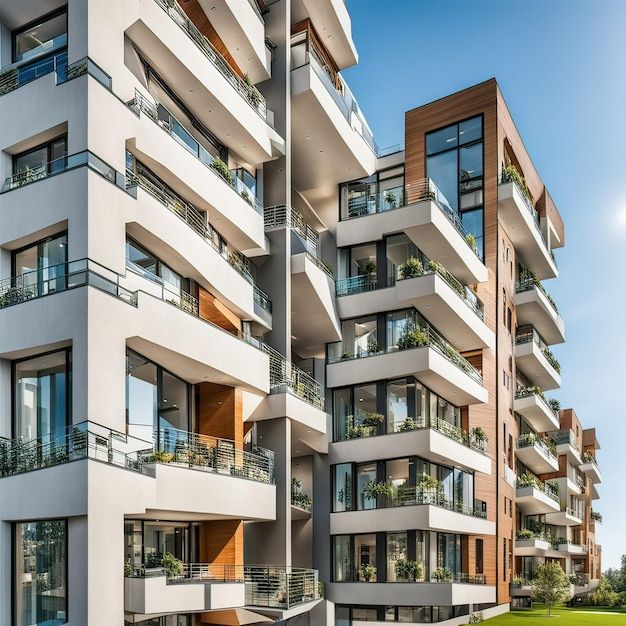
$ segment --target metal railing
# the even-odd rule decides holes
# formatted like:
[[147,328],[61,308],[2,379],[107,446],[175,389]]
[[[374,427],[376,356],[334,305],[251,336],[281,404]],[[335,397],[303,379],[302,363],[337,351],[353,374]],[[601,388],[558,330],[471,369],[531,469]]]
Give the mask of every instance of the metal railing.
[[521,434],[517,441],[517,448],[520,449],[530,447],[534,447],[543,454],[554,460],[557,458],[556,453],[547,441],[533,433]]
[[250,450],[245,450],[233,441],[167,427],[154,431],[154,448],[140,453],[139,457],[142,463],[173,463],[190,467],[270,484],[274,482],[274,452],[257,446]]
[[526,325],[518,328],[515,337],[515,344],[520,345],[532,342],[538,347],[548,364],[558,373],[560,373],[560,364],[545,341],[532,325]]
[[[405,186],[352,200],[348,199],[346,206],[341,215],[341,220],[347,220],[406,207],[420,202],[431,201],[438,207],[455,228],[473,252],[478,256],[478,251],[468,243],[468,234],[462,224],[459,213],[453,209],[443,194],[431,179],[422,179]],[[394,196],[392,200],[390,197],[390,191]]]
[[89,259],[85,258],[56,265],[28,272],[0,281],[0,309],[30,300],[84,286],[91,286],[123,300],[129,304],[137,307],[137,294],[120,286],[119,281],[119,275]]
[[90,151],[83,151],[78,153],[64,156],[42,164],[36,167],[27,169],[16,173],[6,179],[1,189],[0,193],[5,193],[29,184],[81,167],[87,167],[105,178],[122,189],[126,189],[125,177],[120,173]]
[[268,113],[265,99],[256,87],[237,74],[225,59],[210,42],[208,38],[204,36],[181,8],[176,0],[155,0],[156,4],[162,8],[177,25],[181,28],[197,47],[239,94],[250,107],[264,120],[268,123],[271,117]]
[[377,504],[376,508],[429,505],[436,506],[447,510],[482,519],[486,519],[487,515],[487,510],[486,503],[477,500],[472,507],[462,503],[453,501],[439,489],[424,489],[419,486],[402,486],[394,489],[394,494],[390,497],[383,496]]
[[576,438],[574,432],[570,429],[565,429],[551,433],[551,438],[555,441],[556,445],[569,445],[576,449]]
[[357,294],[372,291],[378,289],[377,273],[369,273],[361,275],[347,278],[336,281],[336,296],[338,297]]
[[281,566],[247,565],[244,567],[245,589],[245,605],[250,606],[277,608],[289,608],[307,602],[319,600],[319,574],[317,570]]
[[[482,374],[474,367],[442,336],[427,323],[415,324],[415,329],[424,333],[424,342],[404,349],[417,349],[425,347],[429,347],[434,349],[451,362],[458,367],[479,384],[483,383]],[[396,345],[374,351],[367,350],[357,346],[352,347],[352,353],[343,350],[343,342],[337,342],[329,345],[327,364],[331,364],[344,361],[393,353],[400,350]],[[330,356],[333,350],[337,356]]]
[[558,503],[559,501],[559,497],[558,492],[554,490],[549,487],[547,482],[541,482],[537,477],[532,477],[532,480],[522,478],[518,476],[517,485],[517,489],[531,488],[536,489],[540,491]]
[[548,410],[552,414],[558,419],[558,412],[553,409],[544,395],[542,391],[537,388],[531,387],[527,387],[516,390],[515,399],[521,399],[533,396],[539,399],[542,403]]
[[[142,466],[137,453],[129,450],[130,438],[125,434],[89,421],[84,421],[52,432],[46,436],[33,439],[16,438],[11,440],[0,438],[0,477],[5,477],[64,464],[70,462],[89,458],[130,470],[151,475],[150,471]],[[145,443],[135,439],[135,443]]]
[[270,393],[292,393],[318,409],[325,410],[325,399],[322,387],[314,378],[293,364],[277,351],[269,345],[262,343],[260,348],[268,354],[270,362]]
[[310,248],[313,254],[317,257],[319,250],[319,233],[310,226],[299,212],[291,207],[284,205],[278,205],[264,208],[264,224],[266,230],[288,227],[295,231]]
[[557,315],[558,315],[558,308],[554,300],[539,280],[531,276],[518,280],[516,287],[516,293],[520,293],[536,289],[544,295]]
[[184,148],[201,162],[222,181],[228,185],[258,213],[263,215],[263,208],[261,202],[245,184],[228,170],[226,164],[211,155],[175,117],[161,104],[156,104],[136,89],[134,98],[126,104],[139,116],[142,112],[147,116]]
[[144,565],[132,568],[132,571],[125,571],[125,578],[143,578],[166,577],[168,584],[202,583],[239,582],[244,582],[244,565],[209,563],[211,564],[199,563],[182,563],[182,571],[180,575],[175,575],[165,567],[148,567]]

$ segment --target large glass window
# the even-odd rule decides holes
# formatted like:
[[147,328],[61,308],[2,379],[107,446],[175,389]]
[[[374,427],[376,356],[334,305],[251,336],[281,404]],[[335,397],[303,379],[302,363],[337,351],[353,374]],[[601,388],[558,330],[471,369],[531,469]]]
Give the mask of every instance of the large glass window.
[[357,510],[375,509],[377,504],[376,496],[369,494],[367,488],[368,484],[377,482],[377,470],[376,463],[368,463],[366,464],[358,465],[356,471],[357,505]]
[[400,234],[387,237],[385,241],[386,247],[387,286],[393,286],[397,280],[401,278],[400,271],[400,267],[411,257],[417,258],[423,261],[423,256],[415,244],[404,234]]
[[40,55],[47,54],[67,46],[67,11],[65,10],[44,17],[18,30],[13,32],[13,61],[17,62],[33,58]]
[[371,353],[376,353],[380,351],[380,348],[377,337],[377,319],[375,315],[362,318],[342,321],[343,351],[341,357],[347,356],[354,357],[366,356]]
[[14,529],[14,571],[15,613],[17,626],[56,626],[67,622],[67,524],[65,520],[40,521],[16,523]]
[[425,424],[425,407],[426,391],[424,387],[413,378],[393,380],[387,383],[387,433],[406,431],[421,427]]
[[387,342],[386,349],[391,350],[397,348],[399,340],[409,331],[417,326],[426,325],[422,317],[413,309],[408,309],[387,314],[386,319],[387,329],[386,336]]
[[70,424],[71,394],[71,352],[67,349],[14,362],[14,437],[29,439],[47,437],[54,433],[59,437],[64,438],[64,429]]
[[334,488],[333,511],[336,512],[348,511],[352,510],[352,463],[337,464],[334,469]]
[[447,200],[450,207],[461,214],[461,220],[465,230],[476,238],[478,254],[484,258],[483,191],[484,180],[483,163],[483,142],[482,115],[470,119],[427,134],[426,139],[427,163],[427,176],[432,179]]
[[13,156],[13,174],[18,175],[26,181],[35,180],[44,176],[59,172],[65,170],[67,151],[67,136],[62,136],[37,147]]
[[67,271],[66,266],[68,257],[67,234],[63,234],[43,240],[13,253],[13,276],[22,276],[21,283],[25,289],[31,290],[37,295],[45,295],[65,288]]
[[376,534],[370,534],[368,535],[358,535],[354,536],[355,564],[357,571],[358,580],[361,582],[376,582],[377,576],[376,545]]
[[180,294],[182,289],[182,276],[173,270],[154,255],[135,241],[127,237],[126,248],[126,254],[127,262],[146,277],[164,285],[164,287],[173,293]]
[[352,580],[351,539],[349,535],[333,536],[334,552],[334,582],[346,582]]
[[406,581],[405,570],[400,567],[396,569],[398,562],[406,561],[408,557],[407,544],[407,532],[402,532],[398,533],[387,533],[387,582]]
[[459,535],[448,533],[438,533],[437,538],[437,559],[438,567],[445,568],[451,571],[453,575],[459,575],[461,568],[461,540]]

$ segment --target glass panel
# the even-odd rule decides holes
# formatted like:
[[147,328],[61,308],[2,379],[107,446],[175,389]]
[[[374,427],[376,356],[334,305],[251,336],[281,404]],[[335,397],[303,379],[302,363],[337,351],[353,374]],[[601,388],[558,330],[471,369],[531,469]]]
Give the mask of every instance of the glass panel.
[[15,47],[14,62],[34,57],[40,54],[47,53],[67,45],[67,15],[65,12],[30,27],[26,30],[15,35]]
[[350,252],[350,277],[357,276],[375,274],[376,272],[376,244],[366,244],[368,245],[359,246],[352,248]]
[[40,257],[39,264],[42,271],[41,279],[42,281],[42,294],[64,289],[66,280],[67,246],[67,237],[64,235],[58,238],[45,242],[40,245]]
[[376,212],[376,183],[372,179],[364,181],[357,181],[347,184],[347,206],[346,217],[356,217]]
[[460,175],[461,191],[464,191],[464,183],[466,183],[472,179],[482,177],[483,173],[483,167],[482,142],[471,146],[460,148]]
[[484,258],[483,239],[483,208],[466,211],[461,212],[461,221],[464,228],[467,232],[473,234],[476,239],[478,254],[480,258]]
[[348,511],[352,510],[352,463],[343,463],[335,466],[334,498],[333,511],[336,512]]
[[413,242],[405,235],[402,234],[400,235],[395,235],[386,239],[387,275],[387,285],[392,286],[397,280],[401,278],[399,271],[400,266],[408,260],[411,256],[422,260],[420,252]]
[[68,390],[67,351],[61,351],[15,363],[15,382],[14,399],[15,421],[15,436],[27,439],[44,437],[55,431],[65,428],[69,423],[69,408],[72,392]]
[[457,140],[458,126],[455,124],[441,130],[433,132],[427,134],[426,138],[427,144],[427,155],[431,155],[446,150],[448,150],[457,146]]
[[392,484],[396,490],[401,491],[401,488],[409,486],[409,469],[411,462],[407,459],[398,459],[392,460],[386,462],[386,481]]
[[460,144],[463,145],[482,138],[482,118],[479,116],[465,121],[459,124],[459,136]]
[[187,383],[169,373],[164,371],[162,377],[161,405],[159,411],[160,422],[159,427],[161,431],[167,428],[172,428],[184,431],[190,431],[188,397],[188,391],[189,387]]
[[48,146],[44,146],[26,153],[16,156],[14,160],[14,174],[19,174],[27,172],[31,173],[33,177],[38,175],[42,175],[46,173],[46,164],[48,160]]
[[15,613],[18,626],[54,626],[67,623],[67,596],[66,581],[67,563],[66,559],[67,531],[66,521],[41,521],[15,524]]
[[377,608],[357,607],[352,607],[352,621],[378,621],[378,613]]
[[157,366],[143,357],[128,350],[126,369],[126,409],[129,434],[148,441],[153,440],[153,433],[157,426]]
[[142,563],[142,525],[140,521],[130,521],[124,523],[124,560],[135,570],[141,567]]
[[437,478],[441,484],[441,492],[445,498],[445,502],[452,504],[454,501],[454,474],[452,469],[445,467],[438,466],[437,471]]
[[454,150],[434,156],[427,157],[427,176],[433,181],[444,196],[452,209],[458,210],[458,190],[459,186],[458,179],[457,151]]
[[455,575],[460,573],[460,535],[445,533],[438,533],[438,548],[437,555],[438,567],[443,567],[449,569]]
[[352,356],[366,356],[371,352],[375,353],[379,351],[379,345],[377,339],[377,323],[376,316],[367,317],[355,320],[347,320],[342,323],[343,347],[343,355]]
[[188,558],[189,527],[188,524],[182,524],[158,522],[146,521],[144,524],[144,534],[143,538],[144,550],[144,563],[147,568],[154,567],[160,567],[163,556],[167,553],[174,555],[177,559],[187,562]]
[[167,288],[175,293],[180,294],[181,290],[182,281],[182,277],[177,273],[172,270],[164,264],[160,263],[159,267],[161,279],[162,277],[165,282]]
[[409,579],[404,576],[404,571],[401,569],[399,574],[396,570],[396,565],[398,561],[406,561],[408,557],[407,548],[407,535],[405,531],[402,533],[391,533],[387,534],[387,582],[405,581]]
[[392,381],[387,384],[387,433],[399,432],[404,429],[409,430],[410,422],[405,422],[409,416],[409,409],[408,404],[410,396],[414,398],[415,383],[407,383],[407,379],[401,379],[396,381]]
[[126,254],[127,260],[154,276],[158,276],[158,263],[156,258],[144,249],[134,242],[130,240],[127,240],[126,245]]
[[50,173],[55,173],[64,170],[66,166],[67,146],[67,137],[63,137],[54,141],[50,145]]
[[398,341],[405,331],[421,321],[417,317],[414,310],[406,310],[387,314],[387,350],[389,350],[397,348]]
[[362,582],[376,582],[376,535],[372,534],[368,535],[358,535],[354,537],[355,551],[355,565],[357,570],[358,580]]
[[376,497],[367,497],[364,492],[366,486],[371,482],[376,482],[377,474],[377,468],[375,463],[366,464],[357,466],[356,475],[357,497],[357,509],[359,510],[376,509]]
[[345,535],[333,537],[334,549],[334,566],[335,564],[334,579],[335,582],[342,582],[351,581],[352,577],[351,572],[351,540],[350,536]]
[[38,273],[37,271],[39,262],[38,246],[36,245],[15,254],[14,263],[14,271],[16,276],[26,274],[23,279],[25,287],[36,287],[38,283]]
[[404,623],[431,623],[431,607],[421,606],[422,607],[415,606],[417,607],[408,606],[406,607],[398,606],[398,621]]
[[346,439],[348,429],[350,426],[348,417],[353,415],[351,396],[351,389],[343,389],[335,390],[333,394],[334,438],[336,442]]

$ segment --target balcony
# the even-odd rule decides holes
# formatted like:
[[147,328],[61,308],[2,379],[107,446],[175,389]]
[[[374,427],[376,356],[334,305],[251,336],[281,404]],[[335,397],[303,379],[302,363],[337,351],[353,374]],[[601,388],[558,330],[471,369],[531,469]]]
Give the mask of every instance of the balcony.
[[[580,452],[577,446],[577,441],[574,432],[570,429],[556,431],[550,435],[555,440],[557,453],[559,455],[567,455],[569,461],[576,467],[582,464],[582,460]],[[573,476],[569,479],[574,482],[577,478]]]
[[579,526],[583,523],[582,515],[569,507],[561,506],[561,510],[558,512],[550,513],[546,515],[546,524],[550,524],[558,526]]
[[581,458],[582,462],[578,469],[590,479],[592,483],[597,484],[602,483],[602,476],[594,457],[590,452],[585,452]]
[[173,572],[160,568],[143,569],[124,578],[124,611],[141,615],[154,614],[162,615],[223,609],[243,606],[245,602],[245,590],[243,566],[235,566],[212,564],[181,564],[181,572]]
[[549,403],[549,400],[545,398],[542,390],[538,387],[529,387],[517,390],[514,401],[514,411],[522,415],[536,432],[547,432],[559,428],[559,418],[558,414]]
[[551,296],[547,293],[540,282],[534,278],[530,277],[522,280],[516,285],[516,293],[513,300],[516,307],[517,321],[518,325],[529,325],[535,328],[548,344],[555,344],[564,342],[565,338],[564,329],[564,323]]
[[524,261],[524,265],[533,271],[539,280],[558,277],[558,271],[554,260],[548,246],[540,225],[539,217],[530,200],[517,182],[503,174],[503,178],[498,188],[498,217],[516,249]]
[[362,582],[350,582],[332,583],[328,585],[328,599],[336,603],[346,603],[358,605],[371,605],[373,597],[381,604],[387,605],[410,606],[447,606],[467,604],[496,603],[496,587],[487,585],[485,577],[481,575],[458,574],[447,580],[409,583],[379,582],[368,583]]
[[426,178],[398,190],[394,202],[390,204],[384,195],[362,204],[345,206],[337,228],[337,247],[344,247],[364,242],[380,240],[386,234],[404,232],[428,258],[438,262],[465,285],[487,281],[487,269],[471,246],[458,214],[452,208],[433,182]]
[[344,441],[335,441],[329,447],[329,463],[334,464],[346,462],[367,462],[373,459],[391,459],[415,454],[436,463],[452,464],[467,471],[475,471],[491,475],[491,460],[487,454],[487,442],[477,440],[475,436],[440,418],[418,418],[408,418],[400,427],[400,431],[377,436],[374,429],[361,426],[358,430],[353,429],[353,433],[361,435]]
[[[208,221],[206,212],[201,211],[183,199],[164,183],[151,174],[140,162],[134,162],[134,171],[127,170],[126,185],[137,198],[136,220],[143,229],[158,239],[152,246],[153,251],[165,245],[174,247],[185,260],[186,267],[185,276],[192,277],[224,302],[241,318],[254,320],[266,328],[271,328],[271,300],[254,282],[249,259],[231,246],[216,232]],[[160,216],[158,204],[166,208],[176,220]],[[128,228],[131,234],[135,227],[132,223]],[[190,231],[199,237],[188,238]]]
[[237,74],[225,59],[189,19],[176,1],[155,0],[151,2],[143,2],[137,7],[133,21],[126,29],[125,33],[150,61],[157,70],[168,76],[170,88],[183,99],[187,107],[198,115],[199,121],[212,131],[224,145],[236,146],[244,161],[255,165],[272,159],[284,154],[284,141],[273,128],[273,114],[267,108],[265,98],[251,83]]
[[305,41],[296,43],[297,35],[292,35],[291,58],[291,83],[292,127],[297,130],[292,137],[292,171],[294,187],[304,191],[310,189],[340,184],[348,178],[371,175],[376,169],[376,147],[371,133],[354,97],[340,75],[328,70],[322,59],[323,55],[313,50],[305,50]]
[[515,544],[515,555],[520,557],[525,556],[544,556],[547,551],[551,550],[551,545],[550,538],[543,535],[526,536],[531,534],[523,531],[518,531],[518,535]]
[[[214,225],[224,237],[240,250],[264,248],[265,244],[262,215],[263,211],[261,200],[237,177],[232,174],[225,163],[211,155],[165,107],[136,90],[135,98],[128,103],[129,108],[141,119],[136,137],[128,141],[129,150],[163,181],[171,187],[184,187],[198,208],[209,212]],[[163,135],[157,129],[170,136],[171,141],[163,141]],[[207,178],[207,170],[211,173]]]
[[560,370],[560,365],[549,348],[536,330],[532,327],[518,327],[515,339],[514,353],[516,365],[533,384],[543,390],[551,390],[559,388],[561,383]]
[[528,474],[518,477],[516,493],[516,503],[520,510],[525,515],[532,515],[552,513],[560,511],[560,507],[558,491],[551,487],[549,483],[542,483],[536,478]]
[[262,609],[261,612],[280,618],[288,618],[291,614],[282,612],[288,612],[311,603],[317,602],[320,598],[319,581],[319,574],[317,570],[282,566],[248,565],[244,567],[245,587],[245,605],[251,608]]
[[559,471],[559,466],[558,460],[555,454],[556,446],[550,444],[554,442],[549,439],[543,439],[533,433],[529,433],[520,436],[517,441],[517,450],[516,454],[519,461],[537,474],[545,474]]
[[568,555],[587,555],[587,550],[586,546],[574,543],[569,540],[565,539],[560,539],[560,542],[558,546],[558,551],[564,553]]
[[327,368],[327,386],[332,388],[346,386],[368,381],[398,378],[410,375],[414,376],[433,391],[459,406],[487,402],[488,394],[482,383],[482,376],[459,352],[431,327],[415,330],[415,341],[407,342],[406,348],[400,350],[395,345],[377,352],[361,351],[354,353],[342,353],[343,347],[342,343],[329,345],[329,358]]
[[330,526],[330,535],[337,535],[353,533],[386,532],[400,531],[414,527],[426,530],[467,534],[488,535],[495,535],[495,523],[487,520],[486,503],[475,501],[472,507],[452,502],[441,492],[436,489],[425,489],[420,486],[414,487],[406,486],[394,487],[388,486],[393,495],[387,496],[379,496],[375,499],[373,508],[361,510],[331,513]]
[[345,318],[357,317],[379,311],[395,310],[414,306],[424,316],[436,321],[438,329],[460,350],[468,350],[480,347],[493,347],[495,343],[494,333],[484,323],[483,305],[472,290],[460,283],[444,268],[435,262],[431,262],[428,270],[423,270],[420,275],[397,280],[393,286],[378,289],[375,273],[344,279],[337,282],[337,304],[340,317]]

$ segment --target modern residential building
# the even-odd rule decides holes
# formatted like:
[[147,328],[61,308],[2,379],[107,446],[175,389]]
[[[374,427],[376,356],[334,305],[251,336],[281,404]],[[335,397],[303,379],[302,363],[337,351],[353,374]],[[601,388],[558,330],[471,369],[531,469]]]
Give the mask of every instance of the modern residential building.
[[0,5],[0,119],[0,206],[0,624],[191,626],[297,620],[315,626],[364,622],[465,623],[472,611],[498,612],[526,603],[528,580],[542,561],[559,559],[578,594],[593,588],[602,567],[595,535],[598,471],[595,429],[584,429],[572,409],[562,411],[543,394],[560,386],[560,368],[549,346],[564,341],[564,323],[541,281],[558,276],[553,250],[565,244],[563,221],[529,158],[494,79],[406,113],[404,147],[381,150],[340,71],[358,63],[346,4],[339,0],[27,0]]

